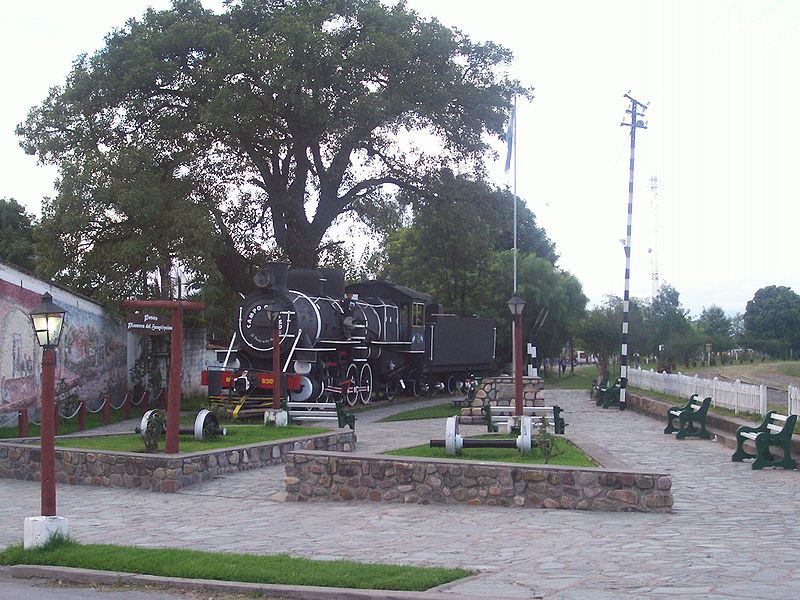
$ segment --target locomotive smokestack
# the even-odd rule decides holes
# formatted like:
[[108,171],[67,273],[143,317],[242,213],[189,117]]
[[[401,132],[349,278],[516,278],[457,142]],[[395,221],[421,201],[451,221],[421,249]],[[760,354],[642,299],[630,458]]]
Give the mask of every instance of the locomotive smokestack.
[[287,283],[288,263],[273,262],[266,265],[256,273],[254,280],[256,286],[262,289],[266,289],[287,290]]

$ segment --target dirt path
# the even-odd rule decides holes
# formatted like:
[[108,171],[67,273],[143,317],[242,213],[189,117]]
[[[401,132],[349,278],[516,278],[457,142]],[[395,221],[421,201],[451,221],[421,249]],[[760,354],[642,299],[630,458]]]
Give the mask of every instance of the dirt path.
[[697,374],[701,377],[708,378],[719,377],[732,380],[738,379],[744,382],[756,384],[765,384],[769,387],[786,392],[789,385],[800,386],[800,377],[794,377],[783,374],[778,370],[781,365],[791,365],[796,366],[797,362],[774,362],[772,363],[762,363],[730,365],[719,367],[714,367],[698,370]]

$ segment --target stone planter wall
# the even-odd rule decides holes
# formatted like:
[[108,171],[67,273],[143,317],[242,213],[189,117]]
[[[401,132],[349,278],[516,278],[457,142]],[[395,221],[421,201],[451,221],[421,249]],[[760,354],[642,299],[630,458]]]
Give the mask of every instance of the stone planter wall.
[[586,469],[566,467],[488,462],[474,463],[458,460],[389,457],[382,455],[350,455],[329,452],[297,451],[286,457],[286,480],[287,501],[362,501],[427,504],[432,503],[480,505],[526,508],[554,508],[604,511],[670,512],[673,501],[670,476],[662,473],[626,472],[604,469]]
[[[486,404],[502,406],[513,406],[515,394],[514,377],[507,375],[500,376],[482,377],[471,406],[462,408],[459,420],[462,424],[480,424],[484,423],[485,418],[480,409]],[[538,377],[523,376],[523,406],[545,406],[543,394],[544,386],[543,380]]]
[[[92,451],[76,449],[55,449],[56,482],[64,484],[77,485],[91,485],[132,488],[169,493],[227,473],[259,468],[282,463],[291,451],[303,449],[349,452],[355,449],[356,439],[354,431],[320,434],[300,439],[296,438],[260,444],[220,449],[206,452],[174,455]],[[40,447],[18,441],[0,443],[0,477],[25,480],[39,480]]]

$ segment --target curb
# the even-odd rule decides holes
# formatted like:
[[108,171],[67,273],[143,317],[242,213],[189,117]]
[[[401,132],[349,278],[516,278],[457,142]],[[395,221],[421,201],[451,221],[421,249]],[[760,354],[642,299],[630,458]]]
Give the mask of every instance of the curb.
[[[56,566],[24,565],[14,565],[0,569],[14,579],[46,579],[77,584],[90,584],[113,585],[127,584],[146,586],[158,586],[166,588],[200,590],[214,590],[223,592],[275,597],[294,600],[471,600],[486,599],[482,596],[465,596],[457,594],[432,591],[421,592],[343,588],[331,588],[315,586],[301,586],[223,581],[217,580],[174,578],[140,574]],[[512,600],[497,597],[493,600]]]

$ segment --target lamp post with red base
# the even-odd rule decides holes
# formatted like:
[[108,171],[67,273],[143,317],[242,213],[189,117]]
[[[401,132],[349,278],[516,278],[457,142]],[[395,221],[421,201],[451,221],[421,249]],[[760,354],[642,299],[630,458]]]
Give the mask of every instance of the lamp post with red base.
[[56,356],[55,349],[59,343],[64,321],[65,310],[54,303],[50,294],[46,292],[41,299],[41,303],[30,315],[38,344],[43,348],[41,382],[41,419],[40,452],[41,516],[25,518],[24,545],[26,549],[43,545],[56,534],[66,537],[68,533],[68,523],[65,518],[56,516],[55,457],[54,439],[55,435],[55,374]]
[[273,410],[278,411],[281,409],[281,369],[280,343],[280,312],[274,313],[268,309],[266,314],[272,323],[272,334],[273,348],[272,352],[273,370]]
[[523,389],[522,376],[523,364],[522,355],[523,351],[522,346],[522,314],[525,307],[525,303],[516,290],[508,301],[507,304],[514,319],[514,369],[515,399],[515,415],[520,417],[523,413]]

